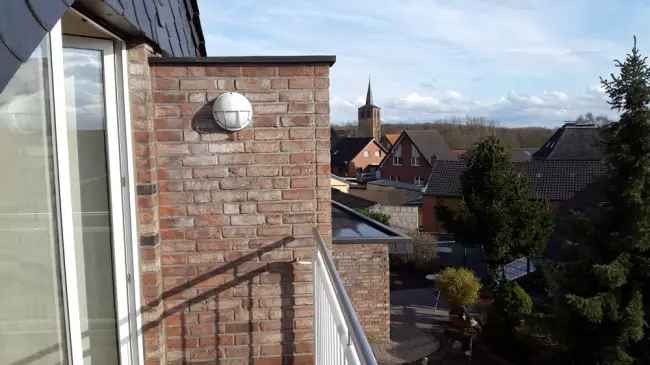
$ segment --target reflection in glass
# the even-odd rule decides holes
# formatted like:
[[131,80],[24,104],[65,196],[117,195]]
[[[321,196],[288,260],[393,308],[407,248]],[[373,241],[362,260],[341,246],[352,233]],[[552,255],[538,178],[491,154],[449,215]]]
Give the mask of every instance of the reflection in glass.
[[0,181],[0,276],[2,280],[0,287],[0,359],[3,364],[58,364],[67,363],[66,346],[63,321],[62,291],[57,208],[55,201],[54,155],[50,106],[50,66],[49,45],[47,37],[20,68],[0,95],[0,170],[2,174]]
[[67,119],[69,132],[69,143],[72,189],[72,202],[74,221],[81,324],[85,364],[118,364],[115,300],[114,296],[111,223],[106,146],[106,127],[102,52],[97,50],[70,48],[63,48]]

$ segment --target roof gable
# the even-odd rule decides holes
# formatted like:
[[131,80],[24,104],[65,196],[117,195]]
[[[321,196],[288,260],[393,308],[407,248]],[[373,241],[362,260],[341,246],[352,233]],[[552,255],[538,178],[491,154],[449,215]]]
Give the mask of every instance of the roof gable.
[[433,129],[428,130],[414,131],[404,131],[408,136],[423,156],[430,164],[435,160],[453,160],[454,158],[448,145],[440,133]]
[[432,130],[414,131],[403,130],[395,142],[393,143],[388,152],[380,164],[381,167],[390,158],[397,147],[395,146],[401,145],[404,139],[408,139],[430,167],[435,160],[457,160],[457,157],[452,153],[443,137],[436,130],[430,129]]
[[533,156],[534,159],[555,160],[602,160],[604,147],[600,133],[600,128],[592,124],[586,125],[582,125],[574,123],[567,123],[556,131]]
[[371,137],[347,137],[343,138],[338,138],[336,142],[336,149],[331,151],[332,155],[332,164],[339,166],[341,166],[357,157],[361,151],[363,151],[369,144],[373,143],[384,152],[386,152],[385,148]]

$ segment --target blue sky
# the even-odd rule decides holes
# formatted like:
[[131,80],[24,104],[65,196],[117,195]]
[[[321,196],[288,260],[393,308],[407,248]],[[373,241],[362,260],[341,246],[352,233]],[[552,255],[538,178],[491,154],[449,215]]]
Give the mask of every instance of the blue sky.
[[632,36],[637,34],[641,51],[650,55],[650,0],[563,0],[434,0],[329,0],[325,1],[295,0],[199,0],[202,21],[209,56],[332,54],[338,56],[331,75],[332,123],[356,121],[356,109],[363,101],[369,73],[372,77],[375,103],[382,107],[382,118],[386,121],[429,121],[452,117],[479,116],[497,121],[504,126],[531,125],[553,127],[586,112],[613,116],[600,87],[599,76],[606,76],[615,71],[613,58],[622,58],[632,45]]

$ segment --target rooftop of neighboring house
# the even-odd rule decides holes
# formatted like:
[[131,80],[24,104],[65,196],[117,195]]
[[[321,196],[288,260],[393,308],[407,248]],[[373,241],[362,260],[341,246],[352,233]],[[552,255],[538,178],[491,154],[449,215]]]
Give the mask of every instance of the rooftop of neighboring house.
[[341,191],[336,189],[331,189],[331,199],[337,202],[354,209],[367,208],[378,204],[376,202],[366,199],[347,193]]
[[567,123],[554,133],[538,151],[534,153],[533,159],[556,160],[602,160],[604,151],[602,141],[600,134],[600,128],[594,124]]
[[398,139],[395,143],[396,143],[403,138],[409,138],[429,163],[434,160],[457,160],[456,156],[451,151],[443,136],[436,130],[431,129],[426,130],[403,130]]
[[[354,159],[368,144],[373,143],[374,139],[371,137],[338,137],[334,146],[331,152],[332,160],[332,165],[341,166]],[[380,148],[384,148],[380,146]]]
[[367,185],[378,186],[390,187],[398,189],[402,189],[407,190],[421,192],[423,188],[422,186],[414,184],[404,182],[385,179],[380,179],[368,182]]
[[[512,162],[523,162],[531,160],[533,155],[540,149],[536,148],[513,148],[509,150],[510,154],[510,158]],[[460,160],[465,158],[467,150],[463,149],[453,149],[450,153],[454,156],[454,160]]]
[[531,160],[533,155],[538,151],[538,148],[514,148],[510,150],[510,158],[512,162],[522,162],[529,161]]
[[401,133],[389,133],[391,134],[387,134],[383,135],[383,141],[387,142],[389,145],[389,147],[393,145],[398,139]]
[[332,239],[334,244],[343,244],[374,243],[383,244],[410,240],[410,238],[396,231],[391,228],[357,212],[352,208],[332,200]]
[[[606,173],[606,166],[602,161],[586,160],[532,160],[527,162],[514,163],[514,169],[528,177],[530,184],[537,198],[553,201],[565,201],[573,198],[575,194],[581,191]],[[466,166],[464,161],[436,161],[432,168],[424,194],[445,197],[462,197],[462,191],[460,178]]]

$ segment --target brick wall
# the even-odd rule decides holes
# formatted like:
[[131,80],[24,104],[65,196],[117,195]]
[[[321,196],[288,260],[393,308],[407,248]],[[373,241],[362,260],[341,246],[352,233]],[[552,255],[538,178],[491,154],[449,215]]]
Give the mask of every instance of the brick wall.
[[164,353],[163,330],[158,321],[159,316],[163,309],[162,303],[159,299],[162,292],[162,273],[160,269],[161,249],[159,238],[159,206],[157,167],[155,155],[156,147],[156,140],[153,125],[153,102],[150,69],[148,63],[148,58],[156,55],[147,44],[135,44],[128,47],[129,91],[134,150],[134,161],[136,169],[136,176],[138,224],[138,232],[140,236],[140,253],[141,296],[143,305],[142,314],[145,324],[143,331],[144,343],[144,353],[147,364],[165,363]]
[[399,206],[378,204],[370,208],[371,211],[378,212],[389,215],[389,225],[395,228],[399,228],[408,232],[413,232],[417,231],[420,224],[420,212],[421,208],[416,206]]
[[[309,260],[313,251],[312,227],[316,226],[327,241],[331,235],[329,145],[329,64],[276,65],[192,64],[177,66],[151,64],[151,78],[146,80],[147,65],[140,65],[135,49],[131,69],[144,72],[141,79],[131,80],[131,89],[138,92],[132,96],[134,120],[142,108],[142,129],[136,129],[139,187],[139,199],[142,254],[143,295],[145,302],[145,347],[148,363],[177,363],[204,362],[226,364],[312,364],[313,330],[312,267],[296,262],[299,258]],[[238,91],[253,103],[254,115],[252,126],[235,133],[224,132],[214,124],[211,114],[211,101],[225,91]],[[147,95],[147,82],[151,83],[151,94]]]
[[437,207],[446,207],[456,211],[461,203],[461,199],[453,197],[437,197],[430,195],[423,195],[422,218],[423,232],[440,233],[446,233],[447,231],[442,221],[438,218],[437,211]]
[[333,256],[336,266],[361,323],[370,342],[375,343],[387,342],[390,337],[390,312],[389,249],[387,244],[333,244]]

